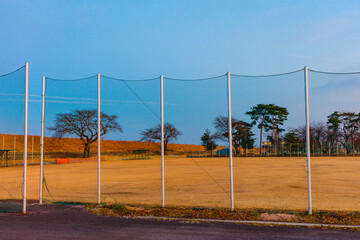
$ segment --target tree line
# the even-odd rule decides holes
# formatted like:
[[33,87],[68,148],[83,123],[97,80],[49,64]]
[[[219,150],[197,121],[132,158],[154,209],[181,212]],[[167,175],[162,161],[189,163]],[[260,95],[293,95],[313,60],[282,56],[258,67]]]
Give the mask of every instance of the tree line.
[[[245,113],[250,117],[251,121],[248,122],[234,118],[231,119],[232,127],[233,150],[235,154],[240,154],[241,149],[244,149],[246,154],[247,149],[253,149],[255,142],[254,134],[252,128],[255,126],[260,130],[260,146],[262,145],[264,133],[270,133],[267,137],[268,141],[275,143],[281,142],[280,134],[286,130],[281,127],[287,119],[289,113],[285,107],[281,107],[274,104],[259,104],[249,109],[251,110]],[[222,116],[217,116],[214,121],[215,133],[211,135],[209,130],[207,129],[201,139],[202,141],[202,145],[208,150],[212,150],[214,145],[217,145],[217,141],[228,142],[229,132],[229,121],[228,117]],[[260,147],[260,155],[262,150]]]
[[[334,146],[338,146],[339,143],[341,148],[347,153],[354,151],[356,146],[359,146],[360,142],[360,113],[340,111],[336,111],[331,114],[327,116],[327,122],[319,122],[310,124],[310,145],[316,145],[321,146],[320,150],[324,153],[330,153],[334,150]],[[292,144],[298,144],[305,143],[306,139],[306,130],[304,126],[291,130],[286,133],[283,138],[285,142]]]
[[[54,126],[48,127],[48,131],[53,132],[53,137],[61,138],[68,136],[77,136],[82,142],[84,146],[83,155],[84,159],[90,157],[90,150],[91,144],[97,141],[98,137],[98,131],[97,110],[75,110],[67,113],[60,113],[56,114]],[[118,132],[122,133],[122,126],[117,122],[118,116],[114,115],[109,115],[105,113],[101,112],[100,137],[111,132]],[[141,141],[152,142],[156,142],[161,141],[161,125],[159,124],[154,127],[145,130],[141,132]],[[166,153],[169,141],[170,142],[177,139],[182,133],[169,123],[164,123],[164,148]]]
[[[259,146],[263,145],[263,135],[266,134],[266,140],[273,145],[277,145],[286,144],[295,146],[304,145],[306,141],[306,126],[301,126],[297,128],[290,129],[286,132],[282,127],[287,119],[289,114],[288,109],[272,104],[258,104],[245,113],[250,117],[251,121],[247,122],[233,118],[232,121],[233,147],[236,154],[240,154],[240,148],[245,150],[253,148],[255,143],[254,134],[251,129],[256,126],[260,131]],[[327,116],[327,122],[319,122],[311,123],[309,127],[310,131],[310,143],[312,146],[319,145],[322,153],[331,153],[338,144],[347,154],[355,150],[356,146],[360,146],[360,113],[340,111],[336,111]],[[228,118],[224,116],[217,116],[214,122],[215,133],[211,135],[209,130],[207,129],[201,138],[202,144],[207,150],[212,150],[216,148],[219,140],[223,142],[228,142]],[[263,150],[261,146],[259,149],[261,155]]]
[[[235,154],[240,154],[242,149],[246,151],[254,148],[255,142],[254,134],[252,130],[254,126],[259,129],[259,146],[263,145],[263,135],[265,135],[267,141],[274,145],[285,144],[299,145],[305,143],[306,139],[306,126],[290,129],[286,133],[283,126],[288,117],[289,113],[285,107],[278,106],[274,104],[258,104],[245,113],[252,120],[248,122],[235,118],[231,118],[232,128],[233,149]],[[312,145],[317,144],[321,146],[321,152],[326,153],[331,152],[334,145],[340,143],[341,147],[348,153],[354,150],[355,146],[360,144],[360,113],[339,111],[336,111],[327,117],[327,122],[318,122],[310,125],[310,140]],[[54,126],[47,129],[54,132],[53,137],[60,137],[77,135],[84,145],[84,159],[90,156],[90,144],[98,140],[98,135],[97,110],[75,110],[68,113],[60,113],[56,115]],[[213,150],[222,143],[227,142],[228,144],[229,130],[228,117],[220,115],[214,119],[214,127],[215,131],[212,135],[208,128],[200,138],[202,144],[206,150]],[[100,136],[113,132],[122,132],[122,126],[117,122],[118,116],[101,113]],[[183,133],[170,123],[164,123],[164,150],[167,151],[169,143],[176,140]],[[146,129],[140,132],[141,137],[140,141],[153,142],[161,142],[161,125],[159,124],[151,128]],[[260,153],[262,155],[262,147],[259,147]]]

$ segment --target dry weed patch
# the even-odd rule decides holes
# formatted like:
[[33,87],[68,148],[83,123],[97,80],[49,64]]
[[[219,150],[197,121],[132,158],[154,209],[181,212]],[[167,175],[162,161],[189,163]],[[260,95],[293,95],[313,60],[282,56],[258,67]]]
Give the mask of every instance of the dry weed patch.
[[164,208],[156,206],[130,206],[124,205],[112,204],[110,205],[104,205],[100,206],[96,205],[88,205],[87,207],[89,211],[95,214],[115,217],[134,216],[147,216],[160,217],[183,218],[191,218],[231,220],[273,221],[278,222],[292,222],[307,223],[330,224],[353,225],[360,225],[360,212],[328,211],[316,211],[310,216],[304,211],[296,211],[261,209],[237,209],[232,212],[228,209],[220,208],[190,208],[176,207]]

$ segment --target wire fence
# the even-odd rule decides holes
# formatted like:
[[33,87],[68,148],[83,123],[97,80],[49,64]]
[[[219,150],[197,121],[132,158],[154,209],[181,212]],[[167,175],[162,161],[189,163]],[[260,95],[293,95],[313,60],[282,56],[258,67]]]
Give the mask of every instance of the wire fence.
[[[30,171],[38,174],[37,164],[40,164],[40,191],[28,191],[29,198],[52,202],[73,202],[143,204],[169,206],[251,208],[289,209],[311,210],[360,210],[359,187],[360,111],[358,94],[360,73],[329,73],[305,68],[285,73],[253,76],[230,73],[213,77],[194,79],[180,79],[160,76],[155,78],[130,80],[98,75],[72,80],[44,78],[42,121],[43,136],[30,136],[28,150]],[[18,133],[1,131],[0,145],[6,146],[13,143],[16,135],[18,150],[7,154],[14,159],[11,165],[21,165],[23,140]],[[15,179],[21,179],[20,170],[14,171]],[[307,112],[306,92],[308,92],[309,108]],[[38,181],[34,177],[29,183],[36,185]],[[9,96],[5,91],[2,95],[8,102]],[[0,120],[5,124],[12,120]],[[307,125],[307,114],[310,120]]]
[[27,62],[25,65],[9,73],[0,76],[0,147],[0,204],[0,212],[25,211],[27,210],[24,206],[21,210],[21,205],[11,205],[5,204],[10,200],[25,200],[23,192],[26,187],[23,180],[24,175],[26,179],[26,165],[23,160],[27,158],[24,154],[24,149],[27,149],[26,143],[27,135],[26,129],[27,96]]

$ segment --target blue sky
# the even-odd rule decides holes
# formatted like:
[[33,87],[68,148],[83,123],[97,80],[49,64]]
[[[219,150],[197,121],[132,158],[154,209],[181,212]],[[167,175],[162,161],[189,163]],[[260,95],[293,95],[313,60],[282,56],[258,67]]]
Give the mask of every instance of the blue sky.
[[[258,75],[285,72],[300,69],[306,65],[313,69],[344,72],[360,70],[360,1],[199,1],[0,1],[0,28],[2,32],[0,40],[0,73],[6,73],[15,69],[28,60],[30,69],[30,95],[41,95],[41,79],[43,75],[55,78],[70,79],[91,76],[99,72],[105,75],[127,79],[153,78],[163,74],[168,77],[183,78],[198,78],[221,75],[228,71],[238,74]],[[205,100],[193,95],[191,88],[169,85],[169,104],[177,104],[183,111],[181,117],[168,110],[168,118],[174,122],[178,121],[183,130],[182,142],[199,143],[199,134],[211,125],[212,119],[219,113],[225,113],[226,86],[215,84],[207,84],[207,97],[211,93],[213,103],[196,109],[192,100],[200,102]],[[290,92],[288,86],[279,84],[253,90],[249,95],[263,97],[263,101],[284,102],[289,104],[288,108],[297,109],[288,125],[296,126],[301,124],[303,116],[302,105],[293,99],[301,98],[303,91],[301,85]],[[39,134],[40,124],[40,102],[30,102],[29,128],[30,134]],[[237,98],[235,89],[233,91],[234,106],[243,104],[249,101],[249,105],[235,111],[235,117],[244,118],[243,114],[251,105],[250,97]],[[353,84],[358,85],[356,80],[337,79],[349,86],[342,95],[338,91],[336,98],[341,102],[342,96],[355,95]],[[328,114],[323,107],[313,108],[314,121],[322,119]],[[133,130],[126,132],[119,139],[139,139],[137,133]],[[280,98],[271,94],[268,87],[281,90],[284,96]],[[245,81],[234,88],[253,89],[250,83]],[[143,97],[159,101],[153,90],[150,94],[142,93]],[[174,100],[177,89],[184,91],[184,95],[180,95]],[[316,99],[316,104],[328,98],[329,94],[321,99]],[[320,75],[319,85],[326,80]],[[135,122],[140,128],[148,125]],[[180,120],[185,116],[194,121]],[[147,123],[147,118],[143,116],[142,121]],[[126,124],[130,121],[122,116]],[[124,106],[125,111],[132,106]],[[296,76],[299,82],[302,76]],[[359,99],[352,99],[352,104]]]

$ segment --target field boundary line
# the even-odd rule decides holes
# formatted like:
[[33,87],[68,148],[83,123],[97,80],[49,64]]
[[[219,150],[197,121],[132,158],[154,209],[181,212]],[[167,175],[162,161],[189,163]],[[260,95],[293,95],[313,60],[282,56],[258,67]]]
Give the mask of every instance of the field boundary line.
[[330,224],[308,223],[285,222],[265,221],[238,220],[229,220],[213,219],[191,218],[185,218],[167,217],[145,216],[123,216],[123,218],[141,219],[156,220],[164,220],[164,221],[168,220],[173,221],[196,222],[202,222],[206,223],[210,222],[217,223],[225,223],[246,224],[250,224],[255,225],[253,224],[268,225],[290,226],[311,227],[324,227],[333,228],[356,229],[360,229],[360,225],[352,225]]

